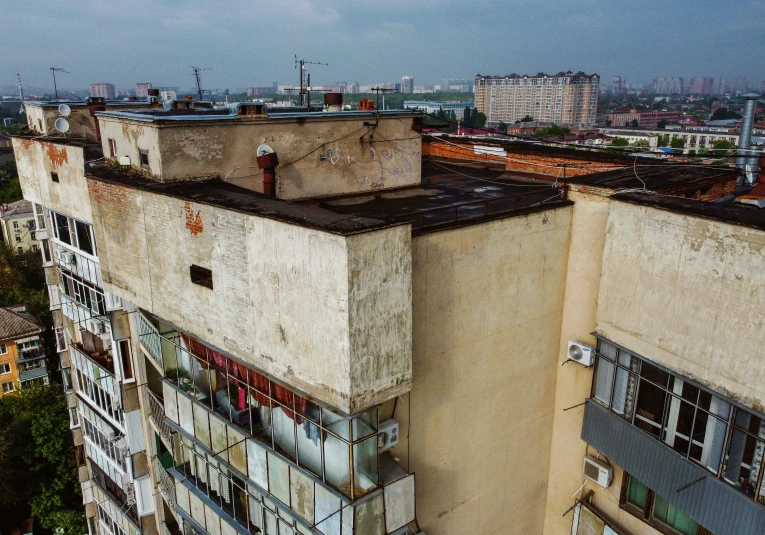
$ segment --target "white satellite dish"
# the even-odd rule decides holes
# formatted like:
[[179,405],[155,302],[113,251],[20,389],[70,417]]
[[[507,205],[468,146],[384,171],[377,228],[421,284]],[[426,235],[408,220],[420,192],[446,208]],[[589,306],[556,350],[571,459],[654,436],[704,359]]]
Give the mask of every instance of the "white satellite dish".
[[60,117],[55,121],[54,126],[57,131],[61,133],[67,133],[70,127],[69,121],[67,121],[64,117]]
[[170,110],[173,108],[173,100],[165,100],[163,103],[163,107],[164,109],[169,111]]
[[66,104],[60,104],[58,107],[58,111],[62,117],[69,117],[71,114],[71,107]]
[[262,145],[259,145],[256,152],[258,156],[262,156],[269,153],[274,153],[274,151],[269,145],[265,144],[260,144]]

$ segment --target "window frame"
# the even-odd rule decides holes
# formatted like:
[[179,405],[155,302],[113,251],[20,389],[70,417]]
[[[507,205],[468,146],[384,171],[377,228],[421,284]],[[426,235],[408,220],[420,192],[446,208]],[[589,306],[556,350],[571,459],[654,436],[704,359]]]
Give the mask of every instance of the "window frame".
[[[0,386],[1,391],[0,394],[8,394],[16,391],[16,386],[14,382],[12,381],[8,382],[1,383]],[[10,388],[6,388],[9,386],[10,384]]]
[[[12,368],[9,362],[5,363],[0,364],[0,375],[7,375],[12,373]],[[1,371],[3,370],[8,370],[6,371]]]
[[0,355],[4,355],[8,353],[7,346],[6,344],[0,344]]

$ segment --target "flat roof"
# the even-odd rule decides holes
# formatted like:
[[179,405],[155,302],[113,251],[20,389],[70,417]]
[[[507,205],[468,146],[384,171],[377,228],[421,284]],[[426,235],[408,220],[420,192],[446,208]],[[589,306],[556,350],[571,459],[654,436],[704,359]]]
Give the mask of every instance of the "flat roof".
[[158,104],[147,99],[141,100],[107,100],[101,103],[91,102],[76,100],[42,101],[24,101],[23,104],[36,107],[45,108],[58,108],[61,104],[65,104],[71,108],[86,108],[95,106],[120,107],[146,107],[152,105],[157,106],[161,108],[162,104]]
[[565,192],[548,181],[533,181],[511,177],[502,172],[464,166],[424,161],[421,184],[417,186],[334,197],[290,201],[271,197],[216,179],[192,182],[178,182],[160,183],[143,178],[139,174],[109,165],[100,165],[88,171],[88,178],[122,185],[158,194],[344,235],[349,235],[403,224],[411,223],[415,235],[574,204],[563,198]]
[[103,151],[100,142],[81,137],[73,136],[48,136],[26,135],[14,135],[10,137],[28,141],[42,142],[60,145],[64,145],[83,148],[86,162],[103,158]]
[[[250,119],[261,123],[264,119],[258,116],[237,115],[234,105],[228,108],[200,108],[188,110],[164,110],[104,111],[96,112],[96,117],[107,117],[151,123],[225,121],[238,121]],[[410,109],[402,110],[343,111],[337,112],[313,111],[285,111],[268,109],[265,121],[280,120],[307,119],[370,118],[378,116],[385,117],[398,117],[403,116],[418,117],[422,116],[422,112]],[[252,103],[241,103],[247,105],[255,105]]]
[[765,210],[752,206],[729,203],[715,203],[665,195],[634,192],[629,193],[620,193],[610,197],[616,200],[649,206],[670,211],[719,221],[732,224],[765,230]]
[[697,182],[718,179],[722,181],[732,179],[742,175],[741,170],[735,167],[708,166],[678,163],[666,163],[645,159],[633,166],[622,169],[566,178],[566,182],[596,186],[611,189],[643,188],[650,190],[660,190],[672,187],[688,185]]

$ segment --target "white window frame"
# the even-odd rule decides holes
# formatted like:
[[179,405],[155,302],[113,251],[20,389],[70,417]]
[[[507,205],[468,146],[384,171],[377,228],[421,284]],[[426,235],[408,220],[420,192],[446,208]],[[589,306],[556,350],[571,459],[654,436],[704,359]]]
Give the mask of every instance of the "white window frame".
[[14,230],[19,230],[20,228],[18,221],[13,221],[12,224]]
[[66,339],[66,335],[63,327],[58,327],[53,330],[55,331],[56,343],[57,352],[62,352],[68,350],[68,345]]
[[[2,388],[2,394],[6,394],[11,393],[16,391],[15,383],[11,381],[12,382],[8,382],[2,383],[2,384],[0,388]],[[10,388],[6,387],[10,386]]]
[[[11,373],[12,369],[10,363],[2,363],[4,364],[0,364],[0,375],[6,375]],[[6,371],[1,371],[3,370],[8,370]]]

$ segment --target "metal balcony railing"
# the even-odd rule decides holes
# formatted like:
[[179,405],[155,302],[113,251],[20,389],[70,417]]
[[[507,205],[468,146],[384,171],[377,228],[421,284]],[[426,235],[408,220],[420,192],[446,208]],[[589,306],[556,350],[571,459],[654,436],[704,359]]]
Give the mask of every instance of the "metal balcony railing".
[[168,444],[172,444],[172,431],[165,421],[165,414],[163,401],[153,393],[147,389],[146,391],[149,404],[150,417],[157,429]]
[[164,468],[156,457],[154,457],[153,462],[154,468],[158,478],[158,487],[161,493],[172,510],[174,510],[176,505],[175,483],[168,472]]
[[141,344],[161,370],[163,369],[163,361],[160,334],[156,328],[141,312],[136,313],[137,320],[138,332]]

